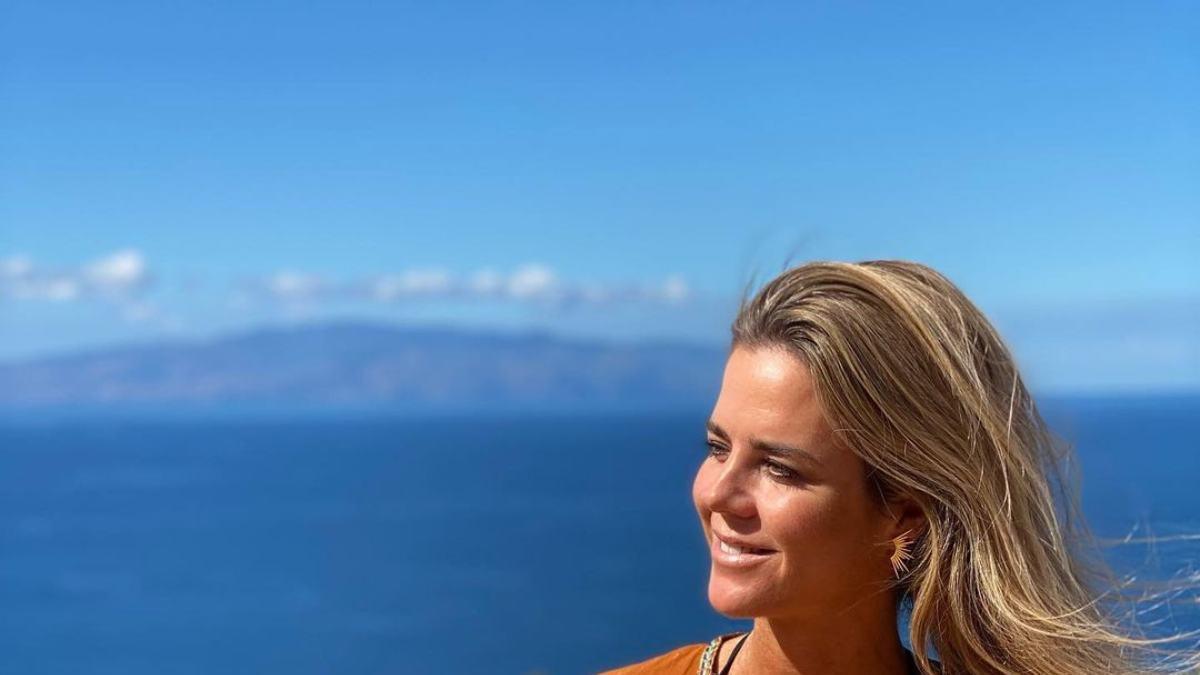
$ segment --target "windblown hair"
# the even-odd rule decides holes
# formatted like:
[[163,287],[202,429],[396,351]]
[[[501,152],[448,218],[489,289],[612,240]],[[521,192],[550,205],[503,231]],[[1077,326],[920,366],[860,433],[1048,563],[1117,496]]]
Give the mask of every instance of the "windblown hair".
[[905,261],[878,260],[859,263],[813,262],[785,271],[743,302],[732,327],[732,347],[786,349],[806,364],[834,432],[867,464],[869,485],[881,505],[900,495],[919,503],[927,523],[913,544],[909,571],[896,581],[896,594],[911,599],[910,642],[922,673],[940,672],[931,662],[928,646],[933,645],[943,674],[1083,675],[1183,672],[1197,666],[1200,656],[1182,642],[1189,634],[1151,638],[1119,618],[1112,608],[1123,590],[1098,553],[1099,549],[1081,516],[1072,450],[1051,433],[1021,378],[1011,352],[985,316],[951,281],[927,266]]

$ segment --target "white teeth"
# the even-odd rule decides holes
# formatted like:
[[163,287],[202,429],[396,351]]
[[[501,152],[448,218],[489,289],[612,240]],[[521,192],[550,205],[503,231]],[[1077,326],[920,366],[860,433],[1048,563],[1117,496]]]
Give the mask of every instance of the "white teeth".
[[726,543],[722,540],[718,539],[720,551],[733,555],[739,555],[757,552],[759,549],[745,549],[732,546]]

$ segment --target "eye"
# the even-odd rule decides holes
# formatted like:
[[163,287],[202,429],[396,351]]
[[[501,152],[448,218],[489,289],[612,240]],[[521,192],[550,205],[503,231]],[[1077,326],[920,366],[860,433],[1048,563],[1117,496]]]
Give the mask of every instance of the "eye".
[[715,457],[721,454],[729,452],[728,450],[719,444],[710,440],[706,441],[707,451],[707,455]]
[[764,462],[769,474],[777,478],[787,480],[795,480],[800,477],[795,471],[779,463],[771,461]]
[[[774,478],[779,480],[790,481],[795,481],[800,479],[800,475],[792,469],[775,461],[767,460],[762,463],[768,474]],[[706,440],[707,455],[711,457],[721,457],[728,454],[729,450],[722,445],[714,441]]]

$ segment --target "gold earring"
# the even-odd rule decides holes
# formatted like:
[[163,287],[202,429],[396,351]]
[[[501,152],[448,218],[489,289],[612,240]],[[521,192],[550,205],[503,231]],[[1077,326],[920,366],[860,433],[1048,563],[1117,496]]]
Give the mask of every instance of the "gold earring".
[[912,541],[911,535],[911,531],[906,531],[892,540],[895,549],[890,558],[890,560],[895,576],[899,577],[908,572],[908,561],[912,559],[912,555],[908,548]]

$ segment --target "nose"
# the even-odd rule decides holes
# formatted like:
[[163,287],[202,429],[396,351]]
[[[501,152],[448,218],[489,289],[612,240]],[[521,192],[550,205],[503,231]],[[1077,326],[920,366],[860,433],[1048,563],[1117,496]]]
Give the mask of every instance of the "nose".
[[701,493],[704,504],[710,511],[728,514],[743,518],[751,518],[757,513],[754,497],[749,487],[747,467],[743,466],[744,463],[734,458],[737,453],[731,453],[723,463],[710,463],[705,469],[709,470],[708,483]]

